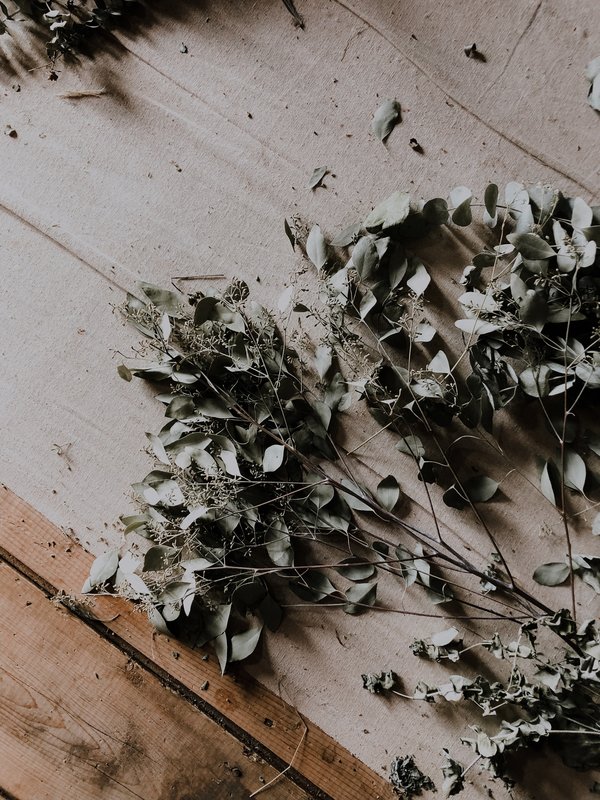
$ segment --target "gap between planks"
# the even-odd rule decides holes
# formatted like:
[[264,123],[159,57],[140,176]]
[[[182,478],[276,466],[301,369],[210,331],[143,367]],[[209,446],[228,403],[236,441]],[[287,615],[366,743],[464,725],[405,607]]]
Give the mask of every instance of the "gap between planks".
[[244,800],[271,781],[271,800],[308,800],[308,795],[259,758],[256,754],[177,694],[168,690],[158,679],[52,599],[8,563],[0,562],[0,709],[0,783],[7,798],[34,800],[185,800]]
[[[144,615],[137,613],[134,605],[116,597],[100,596],[91,598],[84,603],[69,603],[68,608],[98,633],[170,687],[182,694],[202,712],[256,751],[261,757],[278,769],[284,769],[292,760],[306,724],[308,732],[287,777],[314,797],[335,800],[391,800],[393,793],[387,781],[356,758],[316,726],[302,719],[296,710],[241,670],[232,675],[222,676],[214,654],[206,655],[166,636],[156,635]],[[79,593],[93,558],[32,507],[3,485],[0,489],[0,555],[49,595],[64,593],[70,596]]]

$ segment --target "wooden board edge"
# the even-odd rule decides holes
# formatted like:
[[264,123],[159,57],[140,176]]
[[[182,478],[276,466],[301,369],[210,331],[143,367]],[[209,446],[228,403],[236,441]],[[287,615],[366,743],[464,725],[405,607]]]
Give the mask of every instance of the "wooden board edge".
[[82,599],[78,594],[94,558],[35,509],[5,486],[0,484],[0,556],[49,595],[62,596],[62,601],[71,611],[134,661],[157,676],[163,683],[184,696],[200,710],[257,753],[261,758],[281,770],[288,768],[286,776],[311,796],[319,800],[389,800],[394,796],[389,783],[280,698],[239,668],[234,674],[222,676],[215,657],[207,652],[195,650],[170,637],[157,635],[143,615],[137,613],[135,605],[118,597],[100,596]]

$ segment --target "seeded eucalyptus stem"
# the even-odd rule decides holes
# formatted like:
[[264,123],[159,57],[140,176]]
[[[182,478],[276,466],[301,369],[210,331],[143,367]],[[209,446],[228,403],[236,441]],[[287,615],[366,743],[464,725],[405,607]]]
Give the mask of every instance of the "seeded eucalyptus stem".
[[[538,741],[550,742],[568,764],[582,769],[600,765],[597,724],[600,677],[600,634],[593,620],[576,626],[576,580],[600,594],[600,557],[574,553],[573,532],[590,509],[587,459],[600,454],[600,434],[580,430],[581,416],[600,387],[600,287],[596,241],[600,241],[600,210],[551,190],[509,184],[503,208],[494,184],[485,189],[484,220],[499,233],[498,244],[475,255],[460,279],[466,290],[458,299],[463,317],[453,321],[464,337],[455,359],[442,342],[433,358],[428,347],[438,334],[427,316],[428,269],[410,250],[410,243],[446,226],[470,226],[474,198],[464,186],[452,191],[449,204],[440,198],[417,204],[398,191],[329,244],[317,225],[305,236],[285,223],[290,243],[317,268],[319,298],[305,302],[306,280],[295,282],[278,301],[283,323],[249,299],[248,286],[237,280],[223,290],[183,294],[140,283],[141,298],[128,297],[125,313],[145,338],[134,364],[117,368],[126,381],[138,376],[163,386],[166,422],[159,434],[147,434],[156,467],[133,488],[142,512],[124,518],[126,544],[95,559],[84,591],[113,589],[140,602],[159,631],[190,636],[196,645],[212,644],[223,670],[255,652],[264,627],[276,632],[285,610],[315,604],[353,614],[373,611],[466,622],[469,642],[453,627],[410,644],[414,656],[452,664],[452,674],[437,686],[419,682],[411,695],[391,671],[362,675],[365,688],[419,701],[470,702],[479,715],[496,718],[496,728],[472,726],[473,734],[460,739],[474,754],[465,768],[445,751],[444,790],[451,795],[461,791],[475,764],[511,785],[509,755]],[[486,508],[510,475],[544,496],[561,517],[568,559],[537,566],[530,585],[516,578]],[[495,418],[519,405],[536,404],[550,430],[554,454],[544,460],[537,480],[496,440]],[[431,523],[420,528],[403,519],[401,487],[395,475],[379,476],[377,487],[362,486],[356,471],[369,444],[385,431],[385,446],[399,450],[402,475],[410,462],[423,486]],[[447,606],[438,613],[377,602],[378,579],[385,577],[419,587],[416,596]],[[471,515],[492,553],[473,553],[438,512],[441,504]],[[389,773],[396,789],[434,787],[409,756],[396,758]],[[359,444],[342,444],[339,432],[361,405],[378,424]],[[504,678],[460,675],[456,663],[468,655],[498,658]],[[497,480],[476,470],[463,453],[477,441],[498,459],[505,474]],[[570,581],[571,611],[555,610],[536,596],[535,584],[556,586]],[[510,622],[501,629],[519,633],[507,642],[496,632],[479,636],[475,622]],[[309,315],[316,347],[308,345],[301,315]]]

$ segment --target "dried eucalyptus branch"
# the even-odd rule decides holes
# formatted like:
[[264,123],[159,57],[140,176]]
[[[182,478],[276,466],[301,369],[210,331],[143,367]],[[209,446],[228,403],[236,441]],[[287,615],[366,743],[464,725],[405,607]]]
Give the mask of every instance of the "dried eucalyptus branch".
[[[599,211],[555,191],[510,184],[500,207],[497,186],[486,188],[483,219],[500,234],[496,244],[478,253],[459,279],[467,290],[457,299],[464,313],[454,322],[464,339],[459,353],[442,346],[431,357],[430,344],[438,334],[427,315],[430,273],[410,248],[449,225],[469,226],[477,204],[463,186],[441,199],[416,204],[399,191],[328,244],[317,225],[305,239],[286,222],[286,234],[316,266],[321,285],[320,302],[286,291],[279,305],[284,321],[252,302],[245,284],[238,280],[221,292],[184,294],[141,283],[140,298],[129,297],[124,312],[145,338],[138,359],[118,371],[126,381],[138,376],[162,386],[167,422],[158,435],[147,434],[157,465],[134,489],[142,512],[125,518],[125,547],[96,559],[84,591],[108,589],[140,601],[159,630],[185,636],[198,646],[211,642],[223,668],[254,653],[264,627],[276,631],[285,608],[311,602],[356,614],[370,609],[436,618],[512,624],[517,635],[505,643],[498,632],[465,646],[456,627],[412,644],[415,655],[456,663],[466,654],[489,653],[510,668],[505,682],[480,675],[452,675],[449,682],[400,692],[391,673],[363,677],[367,688],[427,702],[469,700],[481,715],[499,718],[496,730],[475,728],[475,736],[463,740],[476,756],[466,768],[448,755],[443,770],[446,793],[457,794],[475,764],[510,783],[509,754],[540,740],[550,742],[573,767],[599,766],[597,684],[600,679],[600,637],[593,622],[576,625],[576,578],[600,594],[600,557],[574,553],[572,525],[589,508],[594,474],[587,462],[600,452],[600,436],[583,422],[600,389],[600,268],[596,246],[600,225]],[[529,586],[516,579],[501,531],[494,530],[485,509],[500,493],[500,482],[484,474],[466,473],[460,451],[473,442],[486,447],[509,474],[517,475],[557,508],[568,553],[565,562],[539,565]],[[357,480],[356,457],[380,434],[389,438],[422,483],[432,517],[427,527],[418,528],[403,519],[401,486],[394,474],[369,487]],[[549,428],[541,450],[556,449],[541,464],[539,478],[523,470],[494,438],[496,416],[528,404],[540,410]],[[490,558],[481,563],[439,516],[440,504],[473,516]],[[417,584],[437,610],[424,610],[418,593],[412,610],[378,605],[377,583],[384,578],[405,587]],[[359,444],[343,445],[344,424],[365,404],[379,427]],[[553,609],[536,595],[535,584],[556,585],[571,581],[571,611]],[[398,789],[412,774],[416,788],[422,775],[409,757],[395,761]],[[321,343],[312,351],[302,330],[289,321],[310,316]]]
[[[7,2],[0,2],[0,34],[10,34],[13,25],[25,22],[32,23],[49,37],[46,43],[47,54],[52,65],[59,59],[65,56],[76,56],[87,50],[91,44],[99,45],[99,34],[109,32],[143,16],[147,3],[137,0],[63,0],[11,0]],[[304,27],[303,19],[292,0],[283,0],[283,4],[292,16],[295,24],[299,27]]]

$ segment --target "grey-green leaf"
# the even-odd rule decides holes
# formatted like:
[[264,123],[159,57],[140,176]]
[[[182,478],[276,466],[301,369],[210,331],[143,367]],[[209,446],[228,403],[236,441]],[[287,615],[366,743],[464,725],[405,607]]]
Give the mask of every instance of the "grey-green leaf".
[[255,626],[241,633],[232,636],[230,642],[230,651],[229,662],[235,662],[242,661],[250,656],[255,650],[259,642],[263,627],[261,622]]
[[318,374],[321,379],[324,379],[332,365],[333,352],[331,346],[328,344],[322,344],[317,347],[315,353],[315,364]]
[[412,456],[413,458],[418,459],[425,455],[425,449],[420,438],[413,435],[409,435],[404,437],[397,443],[396,448],[401,452]]
[[373,239],[369,236],[363,236],[357,243],[352,252],[352,264],[363,281],[370,277],[377,267],[379,263],[379,256]]
[[362,223],[356,223],[349,226],[342,231],[332,240],[331,245],[334,247],[346,247],[354,242],[362,229]]
[[96,557],[91,566],[89,575],[83,587],[82,592],[86,593],[108,581],[117,571],[119,559],[118,549],[112,549]]
[[414,273],[406,282],[408,286],[417,296],[421,296],[425,291],[431,280],[430,276],[425,267],[422,263],[418,263]]
[[316,167],[313,172],[309,181],[308,186],[309,189],[314,189],[320,185],[328,170],[327,166],[320,167]]
[[284,230],[287,237],[291,245],[293,250],[295,250],[296,242],[296,235],[292,230],[287,220],[288,219],[284,219]]
[[128,367],[122,364],[117,367],[118,375],[124,380],[128,382],[132,380],[133,375],[131,371]]
[[406,219],[410,211],[410,197],[406,192],[396,191],[385,200],[378,204],[367,217],[363,223],[366,230],[370,232],[379,232],[403,223]]
[[347,614],[356,615],[362,613],[375,604],[377,588],[377,582],[371,583],[360,583],[350,587],[346,590],[345,595],[347,602],[343,609]]
[[564,464],[564,483],[566,487],[582,493],[583,495],[587,472],[585,463],[580,455],[573,450],[568,449],[565,451]]
[[431,643],[437,647],[444,647],[454,641],[459,637],[459,632],[456,628],[452,627],[451,628],[435,633],[430,636]]
[[268,529],[265,535],[265,545],[270,559],[276,566],[283,567],[289,567],[293,565],[294,559],[294,553],[287,527],[284,522],[280,521],[272,524]]
[[497,184],[490,184],[485,188],[484,198],[484,202],[487,213],[492,220],[496,217],[498,194],[499,190]]
[[549,562],[536,568],[533,574],[533,578],[538,584],[548,586],[556,586],[562,584],[569,578],[570,572],[568,565],[563,562]]
[[401,121],[401,108],[400,103],[396,100],[386,100],[376,111],[373,118],[371,127],[374,134],[378,137],[380,141],[384,142],[397,124]]
[[556,497],[554,467],[548,460],[544,464],[540,477],[540,487],[543,494],[553,505],[557,505]]
[[450,202],[454,209],[451,218],[453,223],[461,227],[465,227],[471,224],[472,220],[471,201],[472,203],[472,194],[471,190],[464,186],[458,186],[450,192]]
[[383,508],[389,511],[393,510],[399,501],[401,492],[396,477],[389,475],[382,479],[378,485],[376,491],[376,496],[379,503]]
[[273,472],[279,469],[283,462],[285,452],[285,448],[283,445],[275,444],[266,448],[264,454],[262,467],[264,472],[267,473]]
[[298,597],[309,602],[318,602],[336,593],[336,589],[324,573],[314,570],[303,575],[302,578],[290,583],[290,587]]
[[589,62],[586,68],[586,76],[591,83],[588,94],[588,103],[595,111],[600,111],[600,55]]
[[137,283],[143,293],[157,308],[175,318],[180,318],[186,315],[182,311],[182,307],[184,303],[184,296],[169,290],[165,290],[155,285],[141,281]]
[[469,499],[473,502],[486,502],[493,498],[499,487],[498,482],[486,476],[481,475],[471,478],[463,483],[463,487]]
[[373,576],[375,572],[375,565],[355,556],[352,556],[342,561],[336,566],[336,570],[339,574],[348,579],[354,581],[362,581],[367,580]]
[[161,571],[166,569],[173,564],[177,551],[176,549],[165,545],[155,545],[147,551],[144,558],[143,571]]
[[309,258],[318,270],[324,267],[328,260],[327,247],[324,237],[319,226],[315,224],[312,228],[308,236],[306,244],[306,251]]
[[531,233],[512,233],[507,235],[507,239],[524,258],[533,261],[549,259],[555,255],[555,252],[549,244],[537,234]]
[[524,369],[519,376],[519,383],[524,392],[530,396],[535,397],[546,397],[549,392],[549,380],[551,373],[550,368],[545,364],[541,364],[536,366]]
[[342,479],[342,484],[354,494],[342,492],[344,499],[353,510],[371,512],[372,508],[368,505],[360,500],[361,496],[368,500],[368,495],[365,490],[349,479]]

